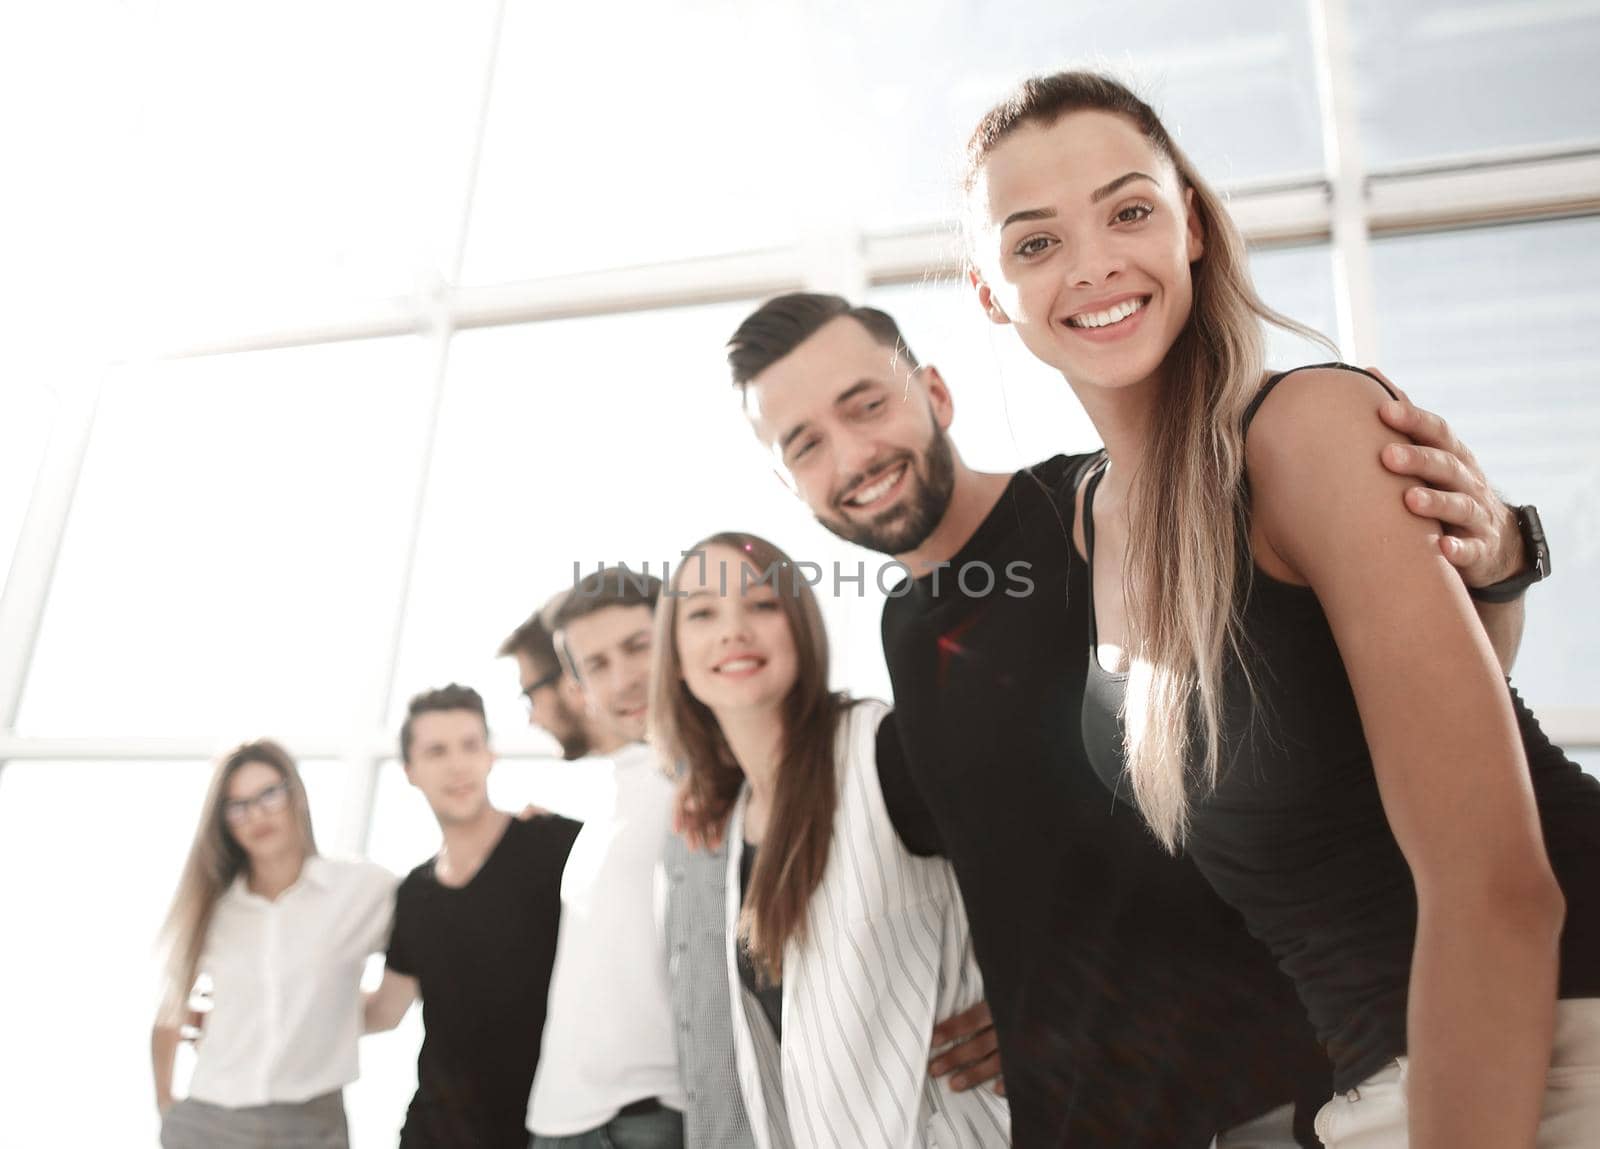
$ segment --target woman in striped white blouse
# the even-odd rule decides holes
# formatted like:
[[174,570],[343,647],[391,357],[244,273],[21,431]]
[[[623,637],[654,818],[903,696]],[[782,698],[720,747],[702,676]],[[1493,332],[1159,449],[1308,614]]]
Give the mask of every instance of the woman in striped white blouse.
[[980,1002],[983,993],[959,894],[947,863],[910,854],[895,835],[880,789],[875,751],[884,703],[852,700],[828,690],[828,642],[815,596],[791,560],[773,545],[752,535],[722,532],[688,552],[658,610],[651,706],[655,740],[665,757],[686,764],[689,832],[729,840],[727,891],[728,981],[741,1092],[760,1149],[832,1147],[1000,1146],[1010,1144],[1007,1103],[990,1087],[956,1093],[929,1074],[928,1049],[935,1021]]

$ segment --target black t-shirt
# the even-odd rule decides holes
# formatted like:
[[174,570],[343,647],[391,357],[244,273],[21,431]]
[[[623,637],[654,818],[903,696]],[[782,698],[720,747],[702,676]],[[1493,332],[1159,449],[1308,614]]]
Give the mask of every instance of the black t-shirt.
[[438,882],[433,859],[415,868],[400,884],[387,966],[419,980],[425,1033],[418,1060],[418,1083],[400,1139],[404,1149],[526,1149],[525,1115],[538,1058],[560,917],[560,887],[564,865],[581,824],[559,817],[538,817],[525,822],[513,819],[480,869],[464,887],[452,888]]
[[[1079,727],[1089,648],[1085,570],[1070,541],[1076,480],[1093,456],[1058,457],[1017,474],[997,505],[947,568],[894,589],[883,613],[883,640],[896,702],[895,718],[881,727],[877,759],[890,814],[909,849],[946,855],[960,883],[1001,1049],[1015,1146],[1205,1147],[1214,1133],[1298,1097],[1311,1108],[1331,1093],[1331,1073],[1287,980],[1190,863],[1165,854],[1134,812],[1111,800],[1087,762]],[[988,564],[992,580],[978,568],[959,576],[968,563]]]

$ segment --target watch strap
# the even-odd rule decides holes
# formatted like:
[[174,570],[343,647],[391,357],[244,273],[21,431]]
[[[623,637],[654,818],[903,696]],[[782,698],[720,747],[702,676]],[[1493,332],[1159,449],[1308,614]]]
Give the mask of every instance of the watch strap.
[[1494,603],[1511,602],[1525,592],[1528,587],[1548,577],[1551,572],[1550,552],[1537,509],[1531,505],[1511,507],[1516,518],[1524,547],[1526,568],[1517,574],[1499,582],[1481,588],[1469,587],[1469,592],[1476,601]]

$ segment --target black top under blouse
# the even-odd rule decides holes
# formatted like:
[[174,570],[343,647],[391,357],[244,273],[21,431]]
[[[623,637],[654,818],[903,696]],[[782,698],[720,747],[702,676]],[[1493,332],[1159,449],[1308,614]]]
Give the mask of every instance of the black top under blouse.
[[[1240,910],[1253,933],[1267,943],[1294,984],[1335,1067],[1335,1088],[1350,1089],[1406,1050],[1406,1005],[1417,913],[1413,880],[1387,821],[1352,689],[1325,616],[1312,589],[1281,582],[1252,567],[1242,580],[1242,639],[1251,657],[1254,697],[1236,658],[1225,657],[1223,754],[1215,791],[1194,794],[1186,851],[1222,898]],[[1600,783],[1562,756],[1513,689],[1511,697],[1526,753],[1550,861],[1568,903],[1561,948],[1560,997],[1600,997]],[[1127,804],[1133,802],[1124,774],[1121,709],[1127,678],[1100,667],[1090,579],[1089,688],[1085,691],[1082,721],[1086,749],[1102,782]],[[1083,516],[1092,573],[1093,499],[1101,470],[1086,480]],[[1250,414],[1279,378],[1269,379]]]
[[[771,982],[764,973],[756,967],[745,945],[741,943],[736,946],[736,961],[739,978],[744,987],[756,997],[772,1029],[774,1037],[781,1043],[782,1037],[782,984]],[[742,906],[747,896],[758,850],[757,844],[746,841],[742,845],[740,864],[740,901]]]

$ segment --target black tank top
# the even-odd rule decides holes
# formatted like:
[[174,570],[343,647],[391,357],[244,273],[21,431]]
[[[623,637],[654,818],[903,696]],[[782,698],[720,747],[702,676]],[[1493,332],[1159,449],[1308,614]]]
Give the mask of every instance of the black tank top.
[[[1187,851],[1219,895],[1241,912],[1251,932],[1268,945],[1293,983],[1335,1067],[1335,1089],[1349,1090],[1406,1050],[1406,1004],[1416,920],[1414,883],[1385,816],[1352,690],[1328,623],[1311,588],[1284,583],[1253,567],[1241,581],[1243,646],[1250,652],[1254,699],[1237,659],[1224,658],[1224,740],[1217,787],[1209,794],[1194,792]],[[1510,691],[1526,754],[1550,860],[1568,903],[1561,947],[1559,993],[1562,998],[1600,997],[1600,783],[1572,763],[1549,740],[1515,690]],[[1092,500],[1104,466],[1086,481],[1083,516],[1090,571],[1090,651],[1082,724],[1087,754],[1102,782],[1124,801],[1132,800],[1124,775],[1121,711],[1127,677],[1101,668],[1094,625]],[[1282,374],[1269,379],[1245,416],[1248,422]],[[1240,562],[1251,563],[1246,539]]]

